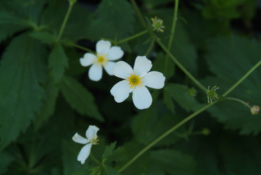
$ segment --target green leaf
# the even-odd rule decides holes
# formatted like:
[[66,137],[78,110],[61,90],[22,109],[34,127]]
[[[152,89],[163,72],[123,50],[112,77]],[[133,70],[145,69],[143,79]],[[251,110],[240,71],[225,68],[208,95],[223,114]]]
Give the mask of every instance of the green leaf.
[[96,103],[95,105],[94,100],[92,94],[85,88],[74,79],[68,76],[65,76],[62,80],[60,88],[63,95],[67,101],[71,106],[74,109],[78,112],[83,115],[86,115],[94,118],[98,120],[103,121],[103,119],[97,108]]
[[23,19],[22,18],[15,15],[6,11],[0,11],[0,26],[1,30],[0,35],[0,42],[1,42],[8,37],[13,35],[15,33],[25,29],[29,27],[29,23],[28,23]]
[[6,172],[7,168],[7,166],[11,163],[12,159],[10,155],[9,155],[4,152],[0,152],[0,158],[1,156],[0,163],[0,174],[2,174]]
[[1,140],[0,149],[3,148],[16,138],[20,132],[25,130],[29,125],[31,121],[35,117],[35,113],[40,111],[42,105],[42,101],[45,94],[43,88],[39,85],[45,83],[47,74],[47,66],[43,59],[46,58],[46,50],[41,44],[36,41],[25,35],[23,35],[16,38],[11,42],[6,51],[3,55],[1,62],[0,69],[0,116],[0,136]]
[[105,166],[104,168],[104,172],[103,175],[120,175],[120,173],[118,172],[116,172],[118,171],[113,168],[109,166]]
[[[235,83],[253,66],[260,60],[261,54],[261,49],[260,51],[261,44],[255,41],[242,38],[236,36],[232,36],[229,38],[217,38],[209,40],[207,44],[208,48],[208,52],[206,56],[210,70],[217,76],[215,77],[209,77],[204,80],[204,84],[212,86],[216,85],[221,88],[217,91],[219,95],[223,93]],[[209,109],[212,115],[219,121],[225,124],[226,127],[232,129],[240,129],[240,134],[248,134],[252,133],[257,134],[261,131],[261,120],[260,113],[256,116],[251,115],[249,109],[245,107],[240,103],[230,101],[226,101],[218,104]],[[257,69],[235,89],[229,94],[229,95],[240,99],[244,101],[249,101],[250,105],[261,105],[260,102],[261,96],[260,92],[261,84],[260,78],[261,74],[261,70]]]
[[[171,97],[173,99],[182,107],[187,111],[195,111],[202,107],[203,105],[196,101],[196,99],[192,97],[188,94],[188,87],[184,86],[185,85],[174,84],[170,83],[172,84],[167,84],[164,89],[164,96],[168,96],[170,97],[164,97],[167,98]],[[166,105],[168,106],[173,105],[167,101],[169,104]]]
[[46,93],[46,97],[45,97],[43,105],[34,122],[35,127],[37,130],[41,127],[43,123],[47,121],[52,114],[53,114],[55,109],[56,101],[57,98],[59,93],[59,89],[55,84],[55,83],[51,77],[50,77],[45,88]]
[[108,156],[112,155],[113,151],[114,151],[116,146],[116,142],[113,143],[106,147],[102,157],[103,161],[105,161],[110,157]]
[[37,31],[39,32],[34,32],[30,34],[31,37],[40,41],[45,44],[50,44],[54,43],[56,38],[55,37],[55,36],[48,32],[42,31]]
[[[121,37],[128,36],[128,34],[132,33],[134,27],[133,27],[135,16],[134,17],[134,12],[131,5],[130,5],[128,1],[124,0],[120,1],[116,0],[103,0],[99,5],[99,6],[96,12],[97,17],[90,27],[90,32],[95,34],[94,35],[100,34],[99,38],[100,37],[112,37],[117,36],[118,38]],[[107,26],[106,28],[104,27]]]
[[54,79],[54,83],[55,82],[59,83],[61,80],[64,74],[65,70],[68,66],[68,59],[66,55],[62,46],[58,44],[59,45],[56,45],[50,54],[49,59],[49,61],[48,66],[50,70],[51,68],[51,75]]
[[174,175],[176,174],[181,175],[187,175],[191,174],[196,175],[197,169],[196,163],[194,159],[189,155],[181,152],[177,150],[170,150],[166,149],[164,150],[160,150],[152,151],[151,154],[152,159],[157,162],[158,166],[165,172],[167,172]]

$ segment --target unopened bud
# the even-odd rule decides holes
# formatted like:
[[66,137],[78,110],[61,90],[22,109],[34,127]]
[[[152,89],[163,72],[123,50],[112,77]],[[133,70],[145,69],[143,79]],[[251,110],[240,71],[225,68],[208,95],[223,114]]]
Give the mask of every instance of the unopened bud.
[[253,106],[252,106],[250,110],[252,114],[253,115],[257,115],[259,113],[260,107],[256,105],[255,105]]

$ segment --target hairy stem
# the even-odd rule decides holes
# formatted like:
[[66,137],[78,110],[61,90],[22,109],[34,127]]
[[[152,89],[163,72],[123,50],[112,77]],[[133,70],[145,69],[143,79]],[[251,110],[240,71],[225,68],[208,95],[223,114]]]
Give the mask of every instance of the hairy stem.
[[[175,0],[175,7],[173,17],[172,26],[171,33],[168,45],[168,50],[170,50],[172,45],[172,42],[174,37],[176,25],[177,20],[177,16],[178,10],[179,0]],[[168,55],[167,53],[165,59],[164,73],[166,74],[167,69],[168,65],[168,60],[169,62]]]
[[243,77],[239,80],[229,89],[222,95],[225,96],[233,90],[247,78],[253,71],[261,65],[261,60],[255,64]]
[[156,40],[156,41],[160,46],[169,56],[174,62],[188,77],[201,89],[205,92],[207,92],[207,90],[193,75],[178,61],[172,54],[163,44],[157,37]]
[[168,130],[156,139],[144,148],[138,153],[129,161],[120,169],[119,170],[118,172],[122,172],[123,171],[129,166],[144,153],[152,147],[157,143],[174,131],[193,118],[202,112],[214,105],[217,101],[213,102],[215,103],[209,104],[203,107],[197,111],[190,115]]
[[135,0],[131,0],[131,2],[136,12],[141,23],[145,29],[147,29],[147,25],[141,13],[139,8],[136,3]]
[[69,17],[73,7],[74,3],[69,3],[69,7],[66,14],[61,27],[58,35],[57,40],[58,42],[60,40],[63,33]]
[[122,44],[123,43],[131,40],[141,36],[147,33],[149,31],[146,30],[144,31],[143,31],[134,35],[119,41],[114,44]]

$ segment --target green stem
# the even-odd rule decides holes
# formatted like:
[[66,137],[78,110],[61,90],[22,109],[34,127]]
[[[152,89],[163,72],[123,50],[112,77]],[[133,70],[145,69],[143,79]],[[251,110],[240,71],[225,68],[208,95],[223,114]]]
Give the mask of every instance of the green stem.
[[148,55],[152,49],[154,45],[155,41],[155,39],[153,38],[148,49],[145,54],[145,56],[149,56]]
[[240,103],[249,108],[251,108],[251,107],[248,103],[243,101],[243,100],[237,98],[231,97],[227,97],[224,99],[228,100],[235,101]]
[[169,56],[174,62],[188,77],[201,89],[205,92],[207,92],[207,90],[193,75],[178,61],[172,54],[162,43],[157,37],[156,40],[156,41],[161,47]]
[[[176,25],[177,19],[178,8],[179,0],[175,0],[175,7],[173,17],[172,26],[171,33],[168,45],[168,50],[170,50],[172,45],[172,42],[174,37]],[[166,74],[167,69],[168,65],[168,59],[169,61],[168,57],[168,53],[165,58],[165,60],[164,73]]]
[[122,44],[123,43],[131,40],[141,36],[147,33],[149,31],[146,30],[144,31],[143,31],[134,35],[124,39],[117,42],[116,44]]
[[157,143],[174,131],[187,122],[196,116],[210,107],[216,103],[217,101],[213,102],[215,103],[209,104],[207,105],[190,115],[184,119],[164,133],[159,137],[152,142],[144,148],[130,160],[121,168],[120,168],[118,172],[122,172],[123,171],[129,166],[144,153],[152,147]]
[[222,95],[225,96],[231,92],[233,90],[242,82],[252,73],[255,69],[261,65],[261,60],[255,64],[244,76],[229,89]]
[[94,52],[90,49],[79,45],[74,43],[68,43],[72,46],[78,48],[91,53],[96,54],[95,52]]
[[101,165],[101,163],[91,154],[90,153],[91,158],[99,165]]
[[131,2],[136,12],[141,23],[144,27],[146,29],[147,29],[147,25],[139,9],[139,8],[136,3],[135,0],[131,0]]
[[69,7],[66,14],[61,27],[58,35],[57,40],[58,42],[60,40],[63,33],[66,25],[69,17],[74,4],[75,3],[69,3]]

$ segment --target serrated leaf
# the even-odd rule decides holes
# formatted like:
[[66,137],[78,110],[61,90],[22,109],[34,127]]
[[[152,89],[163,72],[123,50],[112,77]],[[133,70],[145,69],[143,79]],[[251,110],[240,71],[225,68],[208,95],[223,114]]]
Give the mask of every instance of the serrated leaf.
[[68,76],[66,76],[62,79],[60,88],[63,95],[67,101],[71,106],[74,109],[78,112],[83,115],[86,115],[94,118],[98,120],[103,121],[103,119],[97,108],[96,103],[95,105],[94,100],[92,94],[85,88],[79,83],[74,79]]
[[[235,83],[253,66],[260,60],[261,56],[261,52],[260,50],[261,44],[255,41],[242,38],[236,36],[232,36],[229,38],[217,38],[209,40],[207,44],[208,48],[208,53],[206,56],[210,69],[217,77],[209,77],[204,80],[204,84],[212,86],[216,85],[221,88],[217,92],[221,94]],[[249,109],[241,105],[243,104],[227,101],[216,105],[209,109],[212,115],[217,118],[217,120],[225,124],[226,128],[236,129],[240,129],[240,133],[244,134],[248,134],[252,133],[256,134],[261,131],[261,122],[260,113],[256,116],[251,115]],[[228,96],[233,96],[240,99],[244,101],[249,101],[250,105],[260,105],[261,94],[260,93],[261,83],[260,78],[261,74],[261,70],[257,69],[235,89]]]
[[65,70],[68,66],[68,59],[66,55],[62,46],[58,44],[59,45],[56,45],[50,54],[49,59],[48,66],[50,70],[51,68],[51,76],[53,77],[54,81],[55,82],[59,83],[61,80],[64,74]]
[[[166,96],[170,96],[172,98],[181,106],[187,111],[194,111],[202,107],[203,105],[196,101],[196,99],[192,97],[188,94],[188,87],[187,87],[183,85],[178,84],[174,84],[170,83],[172,84],[167,84],[164,89],[164,93]],[[169,103],[168,105],[170,105]]]
[[46,56],[46,49],[39,43],[26,35],[23,35],[16,38],[11,42],[3,56],[1,61],[0,70],[0,117],[0,133],[1,143],[0,148],[3,148],[16,138],[20,132],[25,130],[29,125],[31,121],[35,117],[35,113],[40,111],[42,105],[42,101],[45,94],[43,88],[39,85],[45,83],[47,72],[47,66],[44,60]]
[[52,114],[54,113],[56,101],[57,98],[59,93],[59,89],[56,85],[52,78],[49,78],[49,79],[45,88],[46,94],[43,105],[34,122],[35,128],[37,130],[41,127],[43,123],[47,121]]
[[108,146],[106,146],[105,150],[102,157],[103,161],[106,161],[111,154],[112,156],[113,151],[114,151],[116,146],[116,142],[113,143]]

